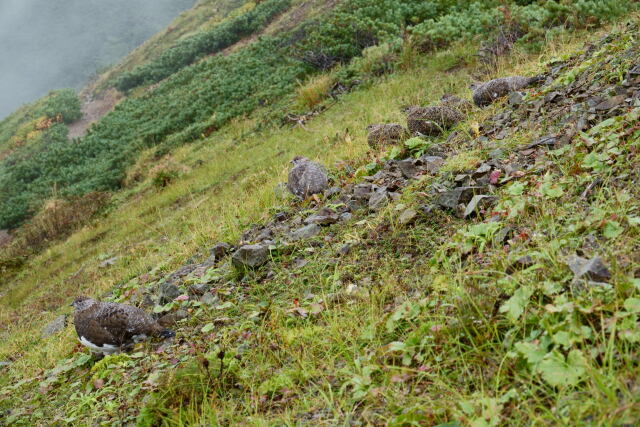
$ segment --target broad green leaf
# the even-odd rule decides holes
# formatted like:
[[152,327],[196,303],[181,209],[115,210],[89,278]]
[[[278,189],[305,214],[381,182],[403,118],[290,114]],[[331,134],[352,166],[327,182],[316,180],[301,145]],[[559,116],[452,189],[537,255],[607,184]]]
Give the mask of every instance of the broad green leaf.
[[629,312],[634,313],[639,313],[640,311],[640,299],[638,298],[629,298],[625,300],[624,305],[625,309]]
[[202,327],[201,332],[204,333],[208,333],[214,330],[215,326],[214,323],[209,323]]
[[578,384],[586,371],[586,361],[580,350],[572,350],[569,354],[566,361],[564,356],[559,352],[554,350],[545,356],[538,366],[538,370],[546,382],[553,386],[572,386]]
[[624,230],[624,228],[618,222],[614,221],[607,221],[605,224],[603,231],[603,235],[607,238],[613,239],[614,238],[618,237]]
[[524,183],[519,182],[515,182],[509,186],[507,190],[507,193],[514,196],[521,195],[523,194],[525,187]]
[[524,308],[528,305],[530,297],[533,293],[533,288],[527,286],[523,286],[515,291],[514,295],[508,300],[500,307],[500,312],[505,313],[508,319],[513,322],[517,321],[524,311]]
[[542,361],[547,352],[537,344],[526,342],[519,342],[515,344],[516,350],[526,359],[530,367],[533,368]]

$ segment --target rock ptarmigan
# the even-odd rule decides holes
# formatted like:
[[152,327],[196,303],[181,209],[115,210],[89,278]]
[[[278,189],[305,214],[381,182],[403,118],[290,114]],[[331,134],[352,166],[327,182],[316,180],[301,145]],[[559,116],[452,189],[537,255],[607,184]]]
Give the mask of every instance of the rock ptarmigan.
[[509,76],[511,77],[498,78],[479,85],[474,85],[473,90],[473,100],[476,105],[480,107],[488,106],[497,99],[505,96],[512,92],[525,88],[544,80],[543,76],[526,77],[520,76]]
[[328,177],[326,171],[321,165],[303,157],[297,156],[292,161],[293,167],[289,173],[287,187],[292,193],[300,198],[304,199],[308,197],[322,192],[328,188]]
[[117,353],[139,342],[151,337],[169,338],[175,336],[174,332],[159,325],[149,314],[138,308],[129,305],[97,301],[91,298],[80,296],[71,304],[75,310],[74,320],[76,332],[81,343],[87,347],[94,353],[107,355]]

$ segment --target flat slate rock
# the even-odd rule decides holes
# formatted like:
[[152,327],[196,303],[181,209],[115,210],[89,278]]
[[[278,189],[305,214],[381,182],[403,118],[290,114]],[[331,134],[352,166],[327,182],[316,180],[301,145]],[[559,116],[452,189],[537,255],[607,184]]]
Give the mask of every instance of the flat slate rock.
[[53,321],[44,327],[41,334],[41,338],[47,338],[62,331],[66,325],[66,315],[60,315]]
[[238,269],[251,268],[256,268],[265,264],[269,259],[269,250],[267,246],[259,244],[252,245],[245,245],[240,247],[232,256],[232,263],[234,267]]

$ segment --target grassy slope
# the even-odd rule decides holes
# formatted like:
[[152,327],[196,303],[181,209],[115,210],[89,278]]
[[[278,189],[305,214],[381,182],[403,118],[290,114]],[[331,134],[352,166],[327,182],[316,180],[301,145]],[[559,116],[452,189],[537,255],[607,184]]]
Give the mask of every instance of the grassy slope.
[[[229,288],[227,298],[235,306],[224,311],[204,312],[184,324],[179,332],[207,358],[220,346],[232,355],[239,352],[239,342],[247,341],[251,350],[242,354],[243,366],[234,372],[241,391],[222,381],[204,381],[183,345],[171,351],[185,362],[149,405],[148,416],[189,423],[200,417],[213,422],[293,423],[304,421],[337,424],[354,417],[372,423],[411,421],[431,423],[450,419],[494,421],[508,416],[515,424],[530,418],[549,421],[577,420],[586,413],[593,421],[606,423],[636,414],[637,406],[630,396],[634,349],[605,330],[594,330],[593,349],[602,347],[605,361],[603,368],[588,367],[591,377],[580,389],[550,387],[526,369],[516,369],[516,355],[502,343],[520,340],[532,333],[526,316],[505,335],[506,319],[486,316],[488,306],[500,299],[492,289],[500,285],[508,295],[516,287],[540,282],[536,268],[503,282],[495,280],[510,255],[497,247],[463,265],[435,257],[427,261],[465,223],[440,215],[407,231],[395,224],[393,207],[359,224],[335,231],[335,241],[357,240],[364,246],[335,266],[323,252],[294,277],[281,263],[274,266],[275,280],[263,285],[249,276],[246,286]],[[147,182],[122,197],[121,207],[30,262],[20,278],[3,289],[5,305],[0,310],[0,323],[7,325],[0,348],[0,360],[10,357],[16,360],[1,381],[23,377],[37,382],[27,384],[27,402],[20,410],[47,420],[76,413],[82,419],[121,416],[118,409],[107,403],[115,401],[136,412],[127,396],[141,378],[120,389],[110,386],[83,394],[90,377],[81,369],[69,373],[69,379],[47,392],[55,399],[48,407],[30,385],[42,380],[42,373],[76,350],[71,326],[61,335],[42,342],[37,331],[79,292],[95,295],[148,272],[169,272],[202,248],[220,240],[234,241],[246,225],[261,218],[276,204],[272,188],[285,177],[288,161],[293,155],[305,154],[332,166],[338,160],[360,164],[366,152],[364,126],[377,121],[403,121],[399,106],[434,101],[445,91],[465,94],[473,64],[453,73],[442,73],[463,58],[472,59],[473,47],[454,49],[423,60],[415,69],[386,78],[376,86],[347,95],[338,104],[302,128],[278,130],[251,135],[252,121],[238,121],[206,141],[176,150],[171,159],[190,168],[180,180],[159,192]],[[569,233],[573,242],[589,231],[571,226],[585,215],[569,196],[561,206],[557,200],[542,200],[518,220],[518,226],[534,239],[533,249],[547,259],[552,273],[565,274],[556,236]],[[303,301],[307,292],[322,295],[339,291],[347,283],[358,284],[368,276],[375,284],[344,304],[329,304],[319,316],[296,320],[287,314],[295,297]],[[438,331],[422,365],[404,366],[395,359],[401,355],[390,343],[401,342],[423,324]],[[508,58],[496,75],[539,71],[541,62],[576,48],[582,34],[564,43],[554,44],[540,57],[522,55]],[[163,368],[164,354],[122,359],[105,370],[107,384],[128,372],[144,376]],[[637,205],[605,186],[595,199],[609,212],[626,212]],[[406,299],[418,314],[396,329],[389,330],[384,323]],[[608,261],[629,252],[636,232],[629,231],[606,252]],[[197,338],[202,325],[219,316],[231,317],[231,323],[210,337]],[[262,300],[272,300],[269,316],[259,323],[245,320]],[[620,307],[631,291],[624,289],[625,271],[613,272],[621,291],[613,305]],[[404,204],[418,203],[428,179],[405,194]],[[407,245],[426,262],[408,262],[397,255]],[[545,132],[543,126],[507,142],[515,143]],[[100,261],[113,255],[120,258],[111,268],[99,268]],[[469,122],[481,122],[492,110],[474,113]],[[487,153],[474,151],[473,163]],[[569,167],[573,159],[568,155],[562,167]],[[199,386],[208,388],[206,393],[198,393]],[[514,252],[531,250],[523,245]],[[558,329],[568,319],[557,320]],[[179,387],[192,380],[190,388]]]

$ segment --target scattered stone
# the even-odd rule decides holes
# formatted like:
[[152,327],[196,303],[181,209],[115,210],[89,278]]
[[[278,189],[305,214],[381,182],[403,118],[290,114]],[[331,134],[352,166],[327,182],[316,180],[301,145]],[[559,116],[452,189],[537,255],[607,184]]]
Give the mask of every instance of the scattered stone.
[[320,233],[321,229],[320,225],[313,223],[315,224],[310,224],[299,229],[298,229],[291,233],[290,237],[292,241],[298,241],[308,239],[313,237]]
[[315,214],[308,217],[304,220],[305,224],[331,225],[338,222],[339,218],[338,214],[332,209],[328,208],[323,208]]
[[341,222],[345,222],[350,220],[354,217],[353,216],[352,214],[348,212],[343,212],[345,213],[340,214],[339,219]]
[[351,249],[351,245],[349,244],[345,244],[338,249],[338,254],[344,256],[348,255],[350,253]]
[[617,95],[604,100],[595,106],[595,111],[607,111],[616,108],[625,103],[626,97],[625,95]]
[[466,207],[463,215],[465,219],[466,218],[479,212],[485,210],[497,201],[497,198],[493,196],[481,195],[475,195],[471,200]]
[[205,283],[196,283],[198,284],[194,284],[189,287],[189,293],[192,295],[202,295],[209,291],[211,287],[209,284]]
[[567,264],[572,271],[576,280],[582,278],[599,282],[608,282],[611,278],[611,273],[600,257],[595,257],[591,259],[587,259],[576,255],[568,257]]
[[306,259],[302,258],[297,258],[293,260],[293,265],[292,265],[294,269],[300,269],[307,265],[310,262]]
[[403,225],[408,225],[413,223],[416,219],[418,214],[416,210],[412,209],[407,209],[402,212],[398,218],[398,222]]
[[419,173],[419,169],[416,166],[416,161],[410,158],[398,161],[396,163],[402,174],[406,179],[413,179]]
[[207,292],[200,298],[200,302],[209,306],[211,306],[215,305],[220,301],[218,297],[209,292]]
[[306,158],[302,157],[297,157],[292,161],[293,167],[289,173],[287,187],[295,196],[303,199],[315,194],[321,193],[328,188],[328,176],[324,168],[320,164],[313,162]]
[[512,227],[508,226],[502,228],[496,233],[494,237],[494,241],[500,243],[506,243],[508,239],[512,236],[514,231]]
[[543,80],[543,78],[539,76],[534,77],[512,76],[510,77],[498,78],[474,87],[473,100],[476,105],[481,107],[490,105],[492,103],[496,100],[507,95],[512,92],[528,87]]
[[159,285],[159,298],[160,304],[166,304],[172,301],[176,298],[182,294],[181,290],[174,284],[170,282],[165,282]]
[[167,327],[173,325],[179,321],[185,319],[189,317],[189,313],[184,309],[180,309],[172,313],[167,314],[158,319],[158,323],[162,326]]
[[342,193],[342,189],[339,187],[334,187],[336,186],[328,188],[325,192],[325,196],[326,198],[330,198],[334,196],[339,195]]
[[210,255],[215,257],[216,259],[220,259],[226,255],[232,250],[232,246],[227,243],[222,242],[215,244],[210,250]]
[[358,200],[362,200],[364,199],[368,200],[371,195],[373,191],[373,185],[369,183],[364,183],[366,184],[359,184],[354,187],[353,194],[354,198]]
[[509,93],[508,102],[508,104],[515,107],[521,105],[524,101],[524,97],[523,93],[516,91]]
[[443,105],[424,107],[411,107],[408,111],[407,119],[409,131],[414,135],[418,134],[425,135],[438,135],[464,119],[464,115],[456,109]]
[[531,256],[527,255],[519,258],[510,265],[506,270],[506,274],[512,274],[518,271],[524,270],[534,265],[535,263],[534,259]]
[[482,187],[470,187],[459,187],[452,190],[441,193],[436,202],[441,208],[456,210],[460,204],[468,204],[476,193],[482,191]]
[[382,188],[372,194],[369,200],[368,206],[370,210],[376,212],[380,210],[386,206],[389,200],[389,197],[387,193],[386,189]]
[[118,257],[112,257],[102,262],[97,266],[100,268],[106,268],[115,264],[118,259]]
[[42,339],[47,338],[62,331],[66,325],[66,315],[61,315],[57,317],[43,328],[41,335]]
[[241,270],[249,268],[256,268],[265,264],[269,258],[269,250],[267,246],[260,244],[256,244],[252,245],[245,245],[239,248],[232,256],[232,263],[235,268]]
[[399,142],[406,137],[407,133],[406,129],[399,124],[393,123],[389,124],[375,124],[367,126],[368,136],[368,143],[371,148],[376,149]]
[[418,159],[418,164],[424,166],[429,173],[436,173],[441,167],[444,163],[444,158],[437,156],[423,156]]

